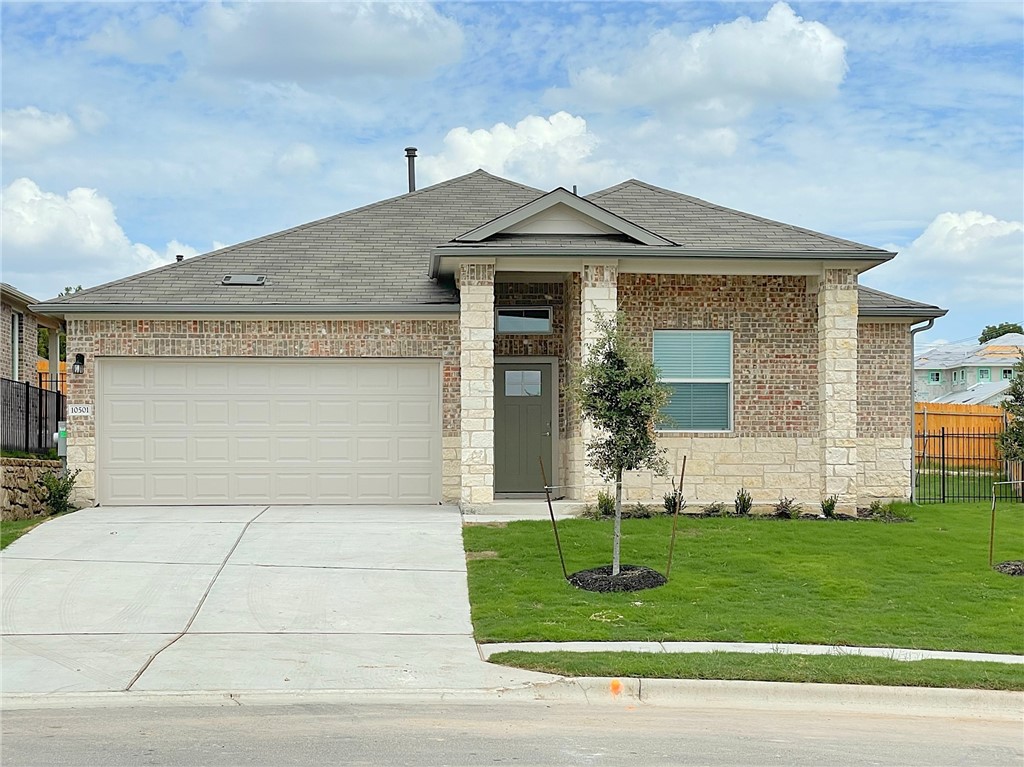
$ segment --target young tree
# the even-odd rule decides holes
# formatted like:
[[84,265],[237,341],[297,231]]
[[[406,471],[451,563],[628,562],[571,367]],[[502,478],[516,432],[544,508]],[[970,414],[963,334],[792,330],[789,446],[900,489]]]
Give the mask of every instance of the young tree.
[[1024,333],[1024,327],[1019,323],[1005,322],[998,325],[990,325],[986,326],[979,336],[978,343],[982,344],[1008,333]]
[[669,391],[658,383],[658,372],[652,360],[644,355],[622,329],[621,314],[613,317],[597,316],[598,338],[590,350],[577,376],[575,393],[583,415],[591,420],[600,434],[586,446],[588,464],[609,481],[614,480],[616,489],[612,568],[612,576],[619,575],[622,507],[622,476],[624,471],[647,468],[663,474],[667,467],[663,450],[657,447],[654,430],[659,411],[668,400]]
[[999,435],[999,446],[1005,460],[1013,462],[1024,462],[1024,353],[1013,367],[1014,373],[1009,389],[1007,399],[1003,401],[1002,406],[1009,416],[1006,427],[1003,433]]

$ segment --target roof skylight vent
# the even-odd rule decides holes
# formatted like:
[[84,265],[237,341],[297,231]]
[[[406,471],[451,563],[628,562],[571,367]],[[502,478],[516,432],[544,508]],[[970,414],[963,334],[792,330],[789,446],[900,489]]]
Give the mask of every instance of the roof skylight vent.
[[248,274],[223,275],[221,283],[223,285],[262,286],[266,283],[266,275]]

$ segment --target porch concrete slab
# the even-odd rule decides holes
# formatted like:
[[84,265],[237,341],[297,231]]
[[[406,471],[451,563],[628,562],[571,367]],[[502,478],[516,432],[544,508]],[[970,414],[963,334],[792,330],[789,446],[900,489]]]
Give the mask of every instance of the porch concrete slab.
[[230,564],[224,568],[191,628],[191,632],[221,632],[302,633],[306,632],[472,634],[465,572],[399,571],[239,565]]
[[374,525],[394,525],[399,529],[405,529],[410,525],[434,525],[448,521],[458,525],[460,512],[457,507],[432,505],[390,506],[344,505],[275,505],[259,516],[253,525],[289,523],[338,523],[351,524],[364,523]]
[[2,689],[3,694],[46,694],[76,692],[123,691],[148,658],[172,638],[172,634],[126,634],[122,635],[53,635],[7,636],[0,638],[0,654],[3,660]]
[[125,522],[114,514],[88,524],[61,525],[62,518],[47,523],[15,542],[4,551],[4,560],[39,558],[72,561],[140,562],[161,563],[220,564],[231,549],[243,528],[243,523],[237,522],[214,525],[170,522],[160,522],[158,531],[152,522]]
[[447,571],[454,570],[465,571],[465,556],[459,532],[458,516],[452,516],[450,524],[434,522],[429,524],[407,525],[392,528],[389,524],[369,524],[330,522],[271,524],[252,524],[231,558],[231,565],[249,564],[316,567]]
[[497,666],[480,661],[471,636],[404,636],[381,634],[289,634],[285,635],[189,634],[161,653],[133,687],[133,691],[254,691],[373,690],[401,691],[491,689],[512,687],[557,679],[549,675]]
[[217,570],[216,565],[133,563],[19,559],[4,557],[2,561],[3,590],[0,630],[3,634],[173,633],[183,630]]
[[109,521],[115,518],[119,523],[138,522],[177,522],[193,524],[246,523],[268,507],[266,506],[212,506],[186,506],[112,507],[108,506],[86,508],[52,521],[46,524],[63,524],[75,525]]
[[[521,500],[499,499],[489,504],[481,504],[463,511],[463,520],[464,524],[488,524],[526,520],[550,520],[551,513],[548,508],[546,500]],[[577,501],[553,501],[551,510],[557,520],[577,518],[585,503]]]

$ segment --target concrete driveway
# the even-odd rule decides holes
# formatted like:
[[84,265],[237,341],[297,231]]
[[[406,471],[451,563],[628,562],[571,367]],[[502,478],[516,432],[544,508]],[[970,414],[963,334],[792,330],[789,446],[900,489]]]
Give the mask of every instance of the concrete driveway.
[[8,547],[0,557],[2,579],[2,693],[117,692],[368,690],[409,691],[488,689],[523,685],[552,677],[485,664],[472,638],[459,510],[451,507],[276,506],[258,507],[92,508],[53,520]]

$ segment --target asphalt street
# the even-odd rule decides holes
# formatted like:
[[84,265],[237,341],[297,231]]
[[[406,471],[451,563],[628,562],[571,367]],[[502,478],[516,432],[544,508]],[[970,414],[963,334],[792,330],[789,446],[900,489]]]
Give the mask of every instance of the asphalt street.
[[300,765],[389,765],[458,766],[503,765],[642,765],[646,767],[700,765],[828,765],[832,767],[880,765],[997,765],[1007,767],[1024,763],[1024,731],[1019,721],[742,710],[708,711],[638,705],[606,706],[507,702],[456,704],[295,703],[290,705],[226,705],[14,710],[3,714],[0,756],[4,767],[35,765],[165,765],[169,766]]

